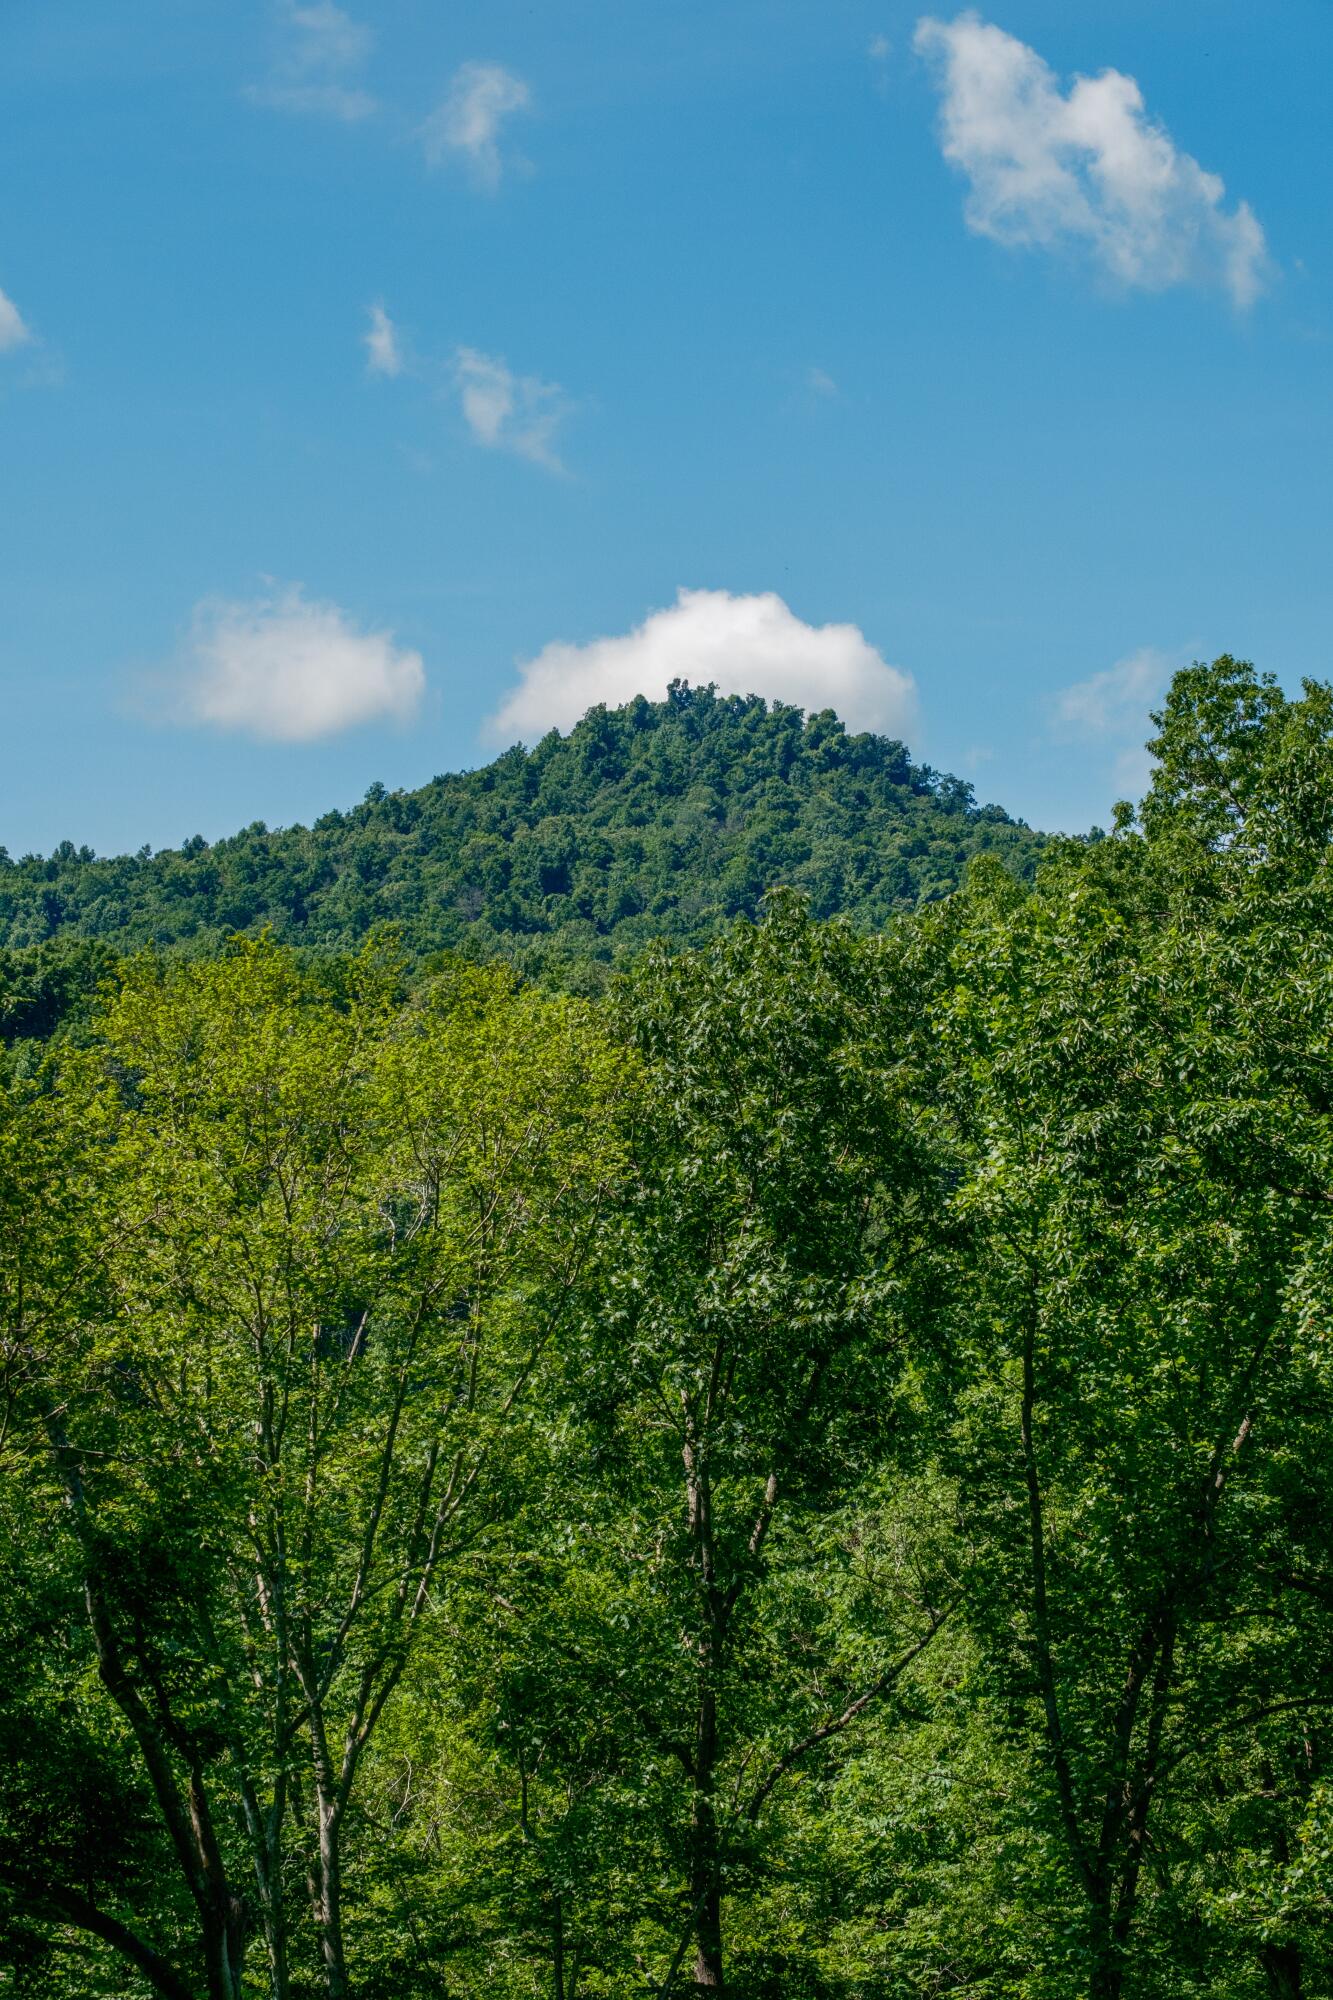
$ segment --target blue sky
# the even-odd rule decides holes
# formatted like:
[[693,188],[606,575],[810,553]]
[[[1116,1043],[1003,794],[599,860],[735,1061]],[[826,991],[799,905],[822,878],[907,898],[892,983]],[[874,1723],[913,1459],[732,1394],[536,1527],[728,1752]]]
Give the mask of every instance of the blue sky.
[[1295,681],[1327,670],[1333,175],[1325,149],[1333,15],[1325,0],[996,4],[975,14],[858,0],[567,0],[560,8],[431,0],[143,0],[128,12],[83,0],[11,0],[0,18],[0,772],[0,839],[15,855],[69,837],[107,851],[308,818],[380,781],[408,787],[678,671],[847,711],[1041,826],[1087,827],[1139,781],[1147,712],[1172,664],[1229,649]]

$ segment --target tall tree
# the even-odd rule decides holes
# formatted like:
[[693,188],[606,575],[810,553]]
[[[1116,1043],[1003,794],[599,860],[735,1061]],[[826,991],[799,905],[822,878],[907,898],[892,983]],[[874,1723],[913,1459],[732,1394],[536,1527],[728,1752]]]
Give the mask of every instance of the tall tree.
[[[599,1580],[605,1608],[597,1675],[663,1783],[683,1889],[679,1936],[662,1991],[686,1959],[696,1987],[724,1986],[724,1897],[778,1786],[837,1740],[908,1668],[946,1617],[956,1590],[933,1548],[904,1559],[884,1589],[884,1629],[868,1649],[839,1645],[831,1579],[851,1561],[854,1535],[840,1543],[833,1525],[878,1466],[893,1431],[911,1431],[903,1330],[940,1275],[933,1221],[939,1181],[919,1100],[911,966],[899,950],[812,922],[798,898],[778,897],[759,926],[744,925],[700,954],[652,956],[628,988],[622,1017],[647,1073],[633,1194],[598,1310],[573,1357],[581,1369],[583,1562]],[[810,1577],[822,1537],[828,1588]]]
[[985,1526],[993,1587],[972,1600],[1013,1701],[1027,1708],[1038,1731],[1054,1829],[1086,1913],[1077,1951],[1093,2000],[1116,2000],[1132,1976],[1136,1924],[1154,1856],[1154,1831],[1188,1783],[1191,1765],[1228,1741],[1237,1755],[1264,1716],[1288,1715],[1317,1742],[1333,1688],[1303,1574],[1326,1564],[1328,1525],[1295,1503],[1290,1468],[1322,1479],[1328,1450],[1307,1412],[1327,1399],[1316,1353],[1329,1248],[1333,1089],[1327,1042],[1333,914],[1323,869],[1333,805],[1328,691],[1314,688],[1296,705],[1227,659],[1177,679],[1155,748],[1162,762],[1138,832],[1126,812],[1114,841],[1054,858],[1030,897],[993,878],[974,889],[958,935],[948,1043],[975,1164],[957,1200],[974,1225],[969,1344],[975,1368],[955,1438],[955,1462]]
[[[97,1044],[70,1072],[67,1110],[85,1135],[79,1192],[102,1212],[102,1314],[56,1317],[34,1360],[20,1411],[48,1445],[33,1500],[52,1495],[83,1570],[86,1621],[103,1687],[126,1727],[203,1922],[202,1983],[211,2000],[240,1995],[251,1929],[263,1931],[271,1993],[284,2000],[312,1936],[324,1991],[337,2000],[353,1991],[345,1941],[346,1828],[363,1758],[429,1616],[438,1579],[507,1507],[526,1399],[582,1278],[597,1206],[616,1152],[608,1108],[623,1067],[581,1007],[513,993],[505,978],[461,971],[406,1008],[373,954],[341,986],[301,971],[284,952],[262,944],[204,966],[142,970],[114,1004]],[[184,1964],[160,1990],[195,1991]],[[308,1914],[292,1898],[303,1872]]]

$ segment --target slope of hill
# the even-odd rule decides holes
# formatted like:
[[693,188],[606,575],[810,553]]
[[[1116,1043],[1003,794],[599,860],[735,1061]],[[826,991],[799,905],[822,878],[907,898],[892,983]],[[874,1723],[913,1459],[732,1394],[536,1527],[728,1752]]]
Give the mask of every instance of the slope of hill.
[[802,887],[820,915],[845,912],[863,927],[880,927],[894,911],[950,891],[974,854],[993,851],[1018,873],[1031,873],[1042,837],[995,806],[976,806],[969,785],[912,763],[902,744],[873,734],[849,735],[837,717],[676,684],[662,704],[640,698],[618,710],[594,709],[565,738],[553,731],[530,751],[515,747],[481,770],[439,777],[413,793],[373,786],[360,806],[274,832],[259,823],[211,845],[198,836],[177,849],[104,859],[64,841],[49,858],[0,856],[0,946],[21,947],[59,939],[98,939],[118,949],[153,943],[207,949],[230,933],[270,926],[279,938],[330,948],[352,947],[375,925],[394,923],[415,956],[450,947],[511,958],[525,970],[580,984],[657,934],[697,941],[733,915],[754,913],[765,890],[779,881]]

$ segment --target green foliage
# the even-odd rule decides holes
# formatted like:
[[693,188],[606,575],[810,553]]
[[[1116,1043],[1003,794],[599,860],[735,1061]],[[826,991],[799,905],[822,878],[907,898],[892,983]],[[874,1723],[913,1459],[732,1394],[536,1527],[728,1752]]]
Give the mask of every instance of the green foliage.
[[[957,1198],[976,1225],[964,1340],[968,1375],[949,1450],[987,1550],[985,1583],[970,1601],[1006,1726],[1033,1742],[1032,1792],[1073,1893],[1063,1948],[1051,1937],[1050,1991],[1084,1967],[1096,1994],[1177,1992],[1180,1902],[1203,1889],[1182,1857],[1228,1849],[1247,1817],[1234,1796],[1212,1806],[1207,1774],[1227,1768],[1231,1787],[1258,1789],[1257,1773],[1292,1767],[1291,1715],[1315,1715],[1333,1696],[1312,1610],[1286,1579],[1325,1558],[1324,1537],[1291,1504],[1290,1465],[1322,1463],[1321,1427],[1308,1420],[1321,1383],[1309,1355],[1310,1301],[1328,1261],[1327,1169],[1333,1133],[1316,1066],[1328,1016],[1329,909],[1302,884],[1285,922],[1280,893],[1229,843],[1216,855],[1213,905],[1170,912],[1153,839],[1094,862],[1056,862],[1021,906],[997,913],[982,891],[960,921],[957,984],[948,999],[951,1070],[965,1085],[977,1161]],[[1236,1948],[1201,1922],[1190,1949],[1200,1967]],[[1243,982],[1263,967],[1265,1000],[1251,1008]],[[1164,1885],[1147,1858],[1182,1856]]]
[[0,859],[0,945],[31,946],[65,933],[130,949],[150,944],[209,949],[234,932],[268,929],[282,942],[354,951],[371,931],[392,924],[415,959],[446,949],[502,959],[577,988],[596,989],[606,970],[658,936],[698,943],[735,915],[756,916],[765,891],[781,882],[804,890],[817,917],[845,913],[864,929],[880,929],[895,912],[954,889],[972,855],[994,852],[1018,873],[1031,872],[1041,840],[994,806],[976,807],[969,786],[912,764],[902,744],[872,735],[849,736],[835,717],[679,685],[664,703],[593,709],[566,738],[552,732],[528,753],[516,746],[484,769],[437,779],[412,794],[372,787],[359,808],[326,814],[311,827],[272,832],[259,823],[211,846],[196,837],[179,849],[101,860],[65,841],[50,858]]
[[0,1046],[46,1041],[56,1034],[77,1033],[91,1018],[99,989],[114,971],[117,956],[110,945],[63,931],[44,942],[25,948],[0,949]]
[[[397,970],[372,953],[349,970],[341,993],[271,943],[239,944],[213,963],[134,966],[95,1036],[66,1058],[57,1092],[19,1097],[3,1249],[13,1509],[64,1562],[70,1632],[102,1738],[122,1743],[129,1788],[152,1796],[168,1856],[166,1907],[109,1824],[99,1842],[112,1878],[98,1911],[139,1943],[139,1964],[166,1964],[218,2000],[237,2000],[258,1939],[276,1992],[295,1991],[293,1965],[319,1963],[331,1993],[345,1992],[343,1826],[356,1812],[359,1765],[400,1682],[445,1572],[511,1508],[531,1392],[582,1277],[591,1223],[617,1158],[611,1104],[626,1068],[580,1003],[515,992],[507,975],[464,967],[398,1006]],[[77,1847],[63,1879],[48,1847],[39,1893],[45,1906],[89,1894]],[[38,1804],[10,1808],[49,1822],[62,1808],[40,1781],[69,1763],[62,1755],[32,1773]],[[318,1882],[313,1904],[292,1911],[290,1882]]]
[[[662,928],[703,942],[645,952],[600,1000],[562,996],[464,956],[428,955],[429,909],[402,959],[380,939],[350,954],[240,937],[214,956],[147,952],[119,968],[68,932],[0,961],[7,1036],[0,1121],[0,1994],[75,2000],[617,2000],[700,1989],[765,2000],[1314,2000],[1333,1991],[1333,1336],[1333,695],[1313,683],[1295,700],[1231,658],[1178,675],[1162,715],[1152,791],[1106,841],[1049,843],[1030,882],[1018,828],[946,898],[865,881],[854,923],[786,888],[718,932],[724,878],[779,795],[756,770],[785,743],[793,842],[851,786],[885,782],[890,746],[710,695],[635,706],[491,768],[550,808],[568,778],[583,842],[657,783],[748,745],[757,769],[733,784],[749,818],[697,818]],[[588,933],[484,926],[471,943],[570,976]],[[979,831],[966,803],[907,777],[906,810]],[[608,925],[595,949],[619,955],[635,932]]]

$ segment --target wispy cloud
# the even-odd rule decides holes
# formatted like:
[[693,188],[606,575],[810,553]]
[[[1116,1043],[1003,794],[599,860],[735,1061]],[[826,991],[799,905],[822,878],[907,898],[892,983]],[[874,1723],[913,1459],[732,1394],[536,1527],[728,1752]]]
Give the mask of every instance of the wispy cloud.
[[446,358],[417,351],[403,336],[383,303],[378,301],[369,308],[367,327],[361,338],[369,374],[391,378],[412,378],[457,412],[473,442],[485,448],[510,453],[560,475],[567,471],[556,450],[556,435],[573,405],[561,385],[514,371],[503,357],[460,344]]
[[1162,695],[1177,662],[1175,657],[1156,648],[1144,647],[1124,657],[1109,668],[1059,690],[1053,702],[1053,719],[1058,732],[1067,736],[1098,737],[1146,724],[1153,703]]
[[1178,147],[1164,127],[1149,115],[1137,80],[1110,67],[1095,76],[1076,75],[1066,89],[1036,50],[969,10],[949,22],[926,16],[916,25],[915,48],[932,63],[942,98],[941,130],[944,155],[970,182],[965,214],[970,229],[1009,247],[1082,248],[1115,283],[1154,291],[1187,282],[1223,289],[1239,309],[1251,305],[1264,287],[1270,267],[1264,232],[1246,201],[1227,209],[1223,181]]
[[806,372],[806,384],[812,393],[824,399],[835,399],[839,392],[837,382],[824,370],[817,366],[810,366]]
[[17,307],[7,294],[0,290],[0,354],[12,350],[30,342],[33,336]]
[[252,101],[274,109],[330,117],[346,122],[364,120],[378,109],[377,100],[356,80],[375,42],[372,30],[353,19],[331,0],[283,0],[280,10],[282,45],[267,79],[246,92]]
[[1191,657],[1188,648],[1171,651],[1146,646],[1121,658],[1110,667],[1057,691],[1050,705],[1051,734],[1059,741],[1099,746],[1108,758],[1107,775],[1117,797],[1142,795],[1149,783],[1154,762],[1144,746],[1151,729],[1150,713],[1165,693],[1173,673]]
[[505,120],[531,106],[530,85],[497,63],[467,62],[455,74],[444,98],[422,127],[421,136],[427,160],[435,166],[454,156],[464,162],[476,184],[492,193],[499,187],[506,166],[499,141]]
[[391,631],[361,631],[338,605],[308,600],[297,585],[288,589],[247,601],[209,599],[196,606],[184,652],[172,675],[157,686],[158,703],[170,720],[244,733],[261,740],[293,743],[315,740],[376,720],[408,721],[417,708],[426,684],[421,654],[395,645]]
[[370,374],[396,378],[404,372],[405,362],[397,328],[383,305],[377,302],[369,308],[369,325],[362,339],[367,353],[367,367]]
[[568,728],[594,704],[620,705],[637,695],[662,700],[672,680],[687,679],[695,685],[714,683],[722,694],[758,694],[813,710],[832,707],[850,727],[897,734],[914,723],[917,693],[911,676],[886,662],[854,624],[809,625],[797,617],[777,594],[734,595],[723,590],[679,590],[675,604],[652,613],[632,631],[579,646],[555,641],[519,667],[520,683],[488,721],[485,733],[494,741],[534,740],[551,728]]
[[485,447],[512,452],[555,472],[565,470],[553,446],[554,436],[568,409],[568,400],[559,385],[515,374],[503,359],[461,346],[455,353],[453,382],[464,420],[475,441]]

